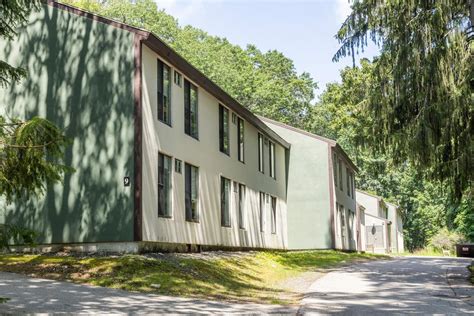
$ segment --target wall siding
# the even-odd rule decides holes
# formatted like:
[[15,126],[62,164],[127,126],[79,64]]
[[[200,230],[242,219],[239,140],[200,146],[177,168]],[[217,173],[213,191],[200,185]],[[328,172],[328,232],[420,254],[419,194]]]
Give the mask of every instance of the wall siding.
[[24,67],[28,72],[28,77],[20,83],[12,85],[0,91],[0,111],[5,115],[26,119],[36,116],[47,118],[62,128],[72,141],[65,154],[65,164],[75,168],[75,172],[65,176],[63,184],[48,185],[45,196],[26,200],[17,200],[5,210],[5,221],[29,227],[39,232],[38,243],[98,242],[103,241],[131,241],[133,237],[133,186],[123,187],[123,178],[128,175],[133,181],[134,163],[133,157],[134,139],[133,64],[133,34],[126,31],[81,17],[43,4],[38,12],[32,13],[25,29],[19,30],[19,36],[11,42],[0,42],[0,59],[5,59],[13,65]]
[[[242,247],[275,248],[283,249],[287,247],[286,212],[285,149],[276,143],[276,180],[269,176],[268,146],[265,146],[265,174],[258,173],[257,128],[245,121],[245,164],[237,160],[237,125],[232,122],[232,111],[229,109],[230,156],[219,151],[218,100],[208,93],[202,87],[198,87],[199,111],[198,109],[199,141],[184,133],[184,88],[172,83],[171,100],[171,112],[172,122],[171,127],[157,120],[157,59],[161,58],[144,44],[142,50],[143,72],[143,185],[143,240],[147,241]],[[157,212],[158,199],[157,192],[158,175],[157,162],[158,152],[162,152],[176,159],[199,167],[199,201],[200,223],[185,222],[184,173],[180,174],[173,171],[172,180],[172,218],[159,218]],[[231,227],[221,227],[220,196],[220,176],[246,185],[246,230],[239,229],[236,196],[232,189],[230,202]],[[259,223],[259,194],[260,190],[277,198],[277,234],[271,234],[270,208],[266,212],[266,225],[265,232],[260,232]]]

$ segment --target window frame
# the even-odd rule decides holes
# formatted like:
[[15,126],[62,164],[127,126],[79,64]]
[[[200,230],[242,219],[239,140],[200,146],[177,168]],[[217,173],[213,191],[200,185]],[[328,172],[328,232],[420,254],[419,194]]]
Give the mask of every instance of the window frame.
[[271,178],[276,179],[276,166],[275,143],[274,143],[271,141],[269,141],[269,174]]
[[[193,165],[185,162],[185,169],[184,171],[185,175],[185,179],[184,183],[185,187],[185,219],[187,222],[191,222],[200,223],[200,214],[199,205],[200,199],[199,188],[200,176],[199,171],[199,167]],[[195,201],[196,208],[194,214],[192,209],[188,209],[188,206],[192,206],[193,196],[193,191],[195,191],[196,195],[196,203]],[[195,172],[195,177],[194,175],[195,181],[195,190],[193,190],[193,176],[193,172]],[[188,179],[190,182],[190,187],[188,191]],[[187,201],[189,196],[189,202]]]
[[336,153],[333,153],[333,172],[334,182],[336,189],[338,186],[338,158]]
[[230,140],[229,113],[229,109],[225,107],[221,104],[219,104],[219,148],[220,152],[230,156]]
[[339,172],[339,187],[342,192],[343,190],[343,180],[342,163],[342,159],[339,158],[338,160]]
[[238,185],[238,209],[239,215],[238,213],[239,219],[239,229],[241,229],[245,230],[246,228],[245,222],[246,210],[246,187],[244,184],[240,183]]
[[231,218],[231,197],[232,187],[231,189],[232,182],[231,180],[223,176],[220,177],[221,183],[220,183],[221,211],[221,227],[231,228],[232,227]]
[[[159,121],[171,127],[172,126],[171,105],[171,67],[158,58],[157,60],[157,116]],[[167,71],[168,77],[168,87],[167,92],[168,96],[164,95],[165,89],[165,70]],[[164,116],[167,112],[167,117]]]
[[237,136],[238,156],[238,160],[243,163],[245,163],[245,122],[242,118],[238,117],[237,118]]
[[180,87],[182,86],[182,78],[183,78],[181,73],[180,73],[176,70],[174,70],[174,83]]
[[[184,79],[184,126],[185,134],[199,141],[199,108],[198,87],[185,78]],[[195,105],[194,103],[195,108],[193,110],[193,99],[192,97],[194,91],[195,97]],[[193,117],[195,122],[195,129],[193,129]]]
[[259,216],[260,222],[259,224],[260,232],[263,233],[265,232],[265,228],[266,222],[265,218],[266,200],[266,193],[263,192],[259,192],[259,209],[260,213]]
[[349,169],[350,168],[346,167],[346,180],[347,190],[347,194],[350,198],[351,196],[351,191],[350,174]]
[[[174,171],[177,173],[182,174],[182,160],[175,158],[174,161],[175,159],[174,167]],[[179,169],[178,167],[179,165]]]
[[[158,190],[157,194],[158,202],[158,218],[172,218],[173,214],[172,209],[172,198],[173,176],[172,178],[173,172],[173,161],[172,157],[161,152],[158,152]],[[163,182],[160,181],[160,179],[163,180],[165,173],[165,160],[169,161],[168,162],[168,186]],[[166,209],[162,211],[162,207],[161,192],[166,189],[165,195],[167,193]]]
[[277,198],[273,196],[272,195],[270,199],[271,203],[271,232],[272,234],[276,234],[277,232]]
[[260,133],[258,133],[258,169],[263,175],[264,173],[264,138],[262,134]]

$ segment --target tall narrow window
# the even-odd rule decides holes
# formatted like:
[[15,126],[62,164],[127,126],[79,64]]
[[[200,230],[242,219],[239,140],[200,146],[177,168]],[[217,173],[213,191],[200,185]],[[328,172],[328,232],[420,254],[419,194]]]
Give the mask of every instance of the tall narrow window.
[[198,94],[197,87],[192,84],[187,80],[185,78],[184,83],[184,88],[185,124],[185,133],[190,136],[194,138],[198,139]]
[[171,74],[170,67],[163,63],[162,61],[158,60],[158,119],[162,122],[166,124],[171,125],[170,97],[171,97]]
[[228,155],[229,155],[229,110],[223,106],[219,104],[219,141],[220,151]]
[[354,173],[351,173],[351,177],[352,189],[352,198],[355,198],[355,177]]
[[340,190],[343,190],[343,178],[342,165],[342,161],[340,158],[338,161],[339,169],[338,167],[339,171],[339,182]]
[[275,145],[273,142],[269,142],[269,167],[270,177],[275,178],[276,178],[275,169]]
[[172,161],[171,157],[167,156],[163,154],[159,153],[158,156],[158,217],[171,217],[171,187]]
[[349,168],[346,167],[346,179],[347,191],[347,195],[350,196],[351,194],[351,186],[350,177]]
[[260,231],[263,232],[265,231],[265,208],[266,204],[265,197],[265,193],[261,192],[260,193]]
[[185,200],[186,220],[188,221],[199,222],[199,212],[198,208],[199,198],[199,169],[196,167],[189,164],[185,163]]
[[246,186],[242,184],[239,184],[238,200],[239,220],[239,228],[244,229],[245,229],[245,202],[246,190]]
[[237,128],[238,146],[238,159],[240,162],[244,162],[245,161],[244,150],[244,120],[239,117],[238,120]]
[[263,135],[259,134],[258,135],[258,167],[260,172],[264,173],[264,156],[263,158],[264,152],[264,142]]
[[276,222],[277,218],[276,214],[277,210],[277,201],[276,197],[271,197],[271,230],[272,234],[276,234]]
[[224,177],[221,177],[221,226],[226,227],[231,227],[230,212],[230,198],[231,184],[230,180]]
[[334,152],[333,157],[333,168],[334,184],[336,188],[338,186],[337,181],[338,183],[338,175],[337,160],[337,156]]

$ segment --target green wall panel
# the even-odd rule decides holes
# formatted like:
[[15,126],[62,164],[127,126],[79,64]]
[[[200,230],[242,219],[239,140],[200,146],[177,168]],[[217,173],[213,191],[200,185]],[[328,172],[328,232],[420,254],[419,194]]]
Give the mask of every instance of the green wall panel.
[[287,213],[288,227],[288,249],[326,249],[332,247],[330,207],[328,155],[328,144],[295,131],[270,123],[266,124],[291,144],[288,165]]
[[128,176],[133,180],[134,114],[133,89],[133,34],[122,30],[44,5],[39,11],[32,14],[25,28],[19,31],[19,36],[9,43],[0,42],[0,58],[28,70],[28,78],[18,84],[14,84],[0,91],[0,112],[10,116],[27,119],[37,115],[51,120],[64,129],[72,142],[66,151],[65,163],[76,169],[75,173],[66,175],[63,184],[48,185],[46,195],[38,199],[18,200],[4,210],[4,220],[38,230],[40,243],[94,242],[101,241],[129,241],[133,239],[133,186],[123,187],[123,177]]

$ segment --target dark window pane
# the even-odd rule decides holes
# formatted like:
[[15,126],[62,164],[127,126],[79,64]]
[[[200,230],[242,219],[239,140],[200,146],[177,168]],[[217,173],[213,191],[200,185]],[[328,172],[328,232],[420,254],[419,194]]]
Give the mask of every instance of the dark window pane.
[[231,226],[230,217],[230,180],[226,178],[222,177],[221,178],[221,225],[225,227],[229,227]]
[[196,167],[185,163],[185,201],[186,221],[199,221],[198,205],[199,201],[199,169]]
[[171,215],[171,157],[159,153],[158,158],[158,216],[165,217],[170,217]]
[[228,109],[221,105],[219,105],[219,143],[220,151],[228,155],[229,155],[229,113]]
[[238,122],[237,129],[238,129],[237,133],[238,137],[238,160],[242,162],[244,162],[245,158],[244,157],[244,120],[240,118],[238,118]]

